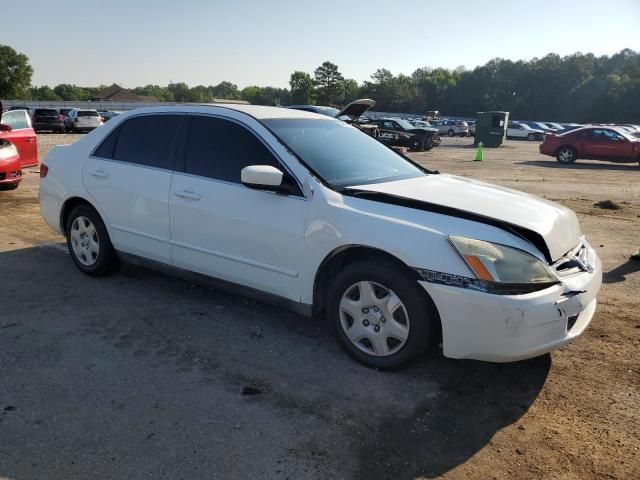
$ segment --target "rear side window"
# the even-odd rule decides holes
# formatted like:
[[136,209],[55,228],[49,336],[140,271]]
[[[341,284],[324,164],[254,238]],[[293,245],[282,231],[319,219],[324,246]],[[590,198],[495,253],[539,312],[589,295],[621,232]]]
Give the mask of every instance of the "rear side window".
[[190,126],[185,147],[185,173],[237,183],[241,183],[241,170],[245,167],[251,165],[269,165],[282,169],[278,161],[262,142],[251,132],[246,128],[233,122],[217,118],[200,116],[191,118]]
[[135,117],[127,120],[107,137],[94,152],[93,156],[112,159],[134,164],[172,170],[172,150],[176,133],[182,117],[177,115],[146,115],[148,116]]

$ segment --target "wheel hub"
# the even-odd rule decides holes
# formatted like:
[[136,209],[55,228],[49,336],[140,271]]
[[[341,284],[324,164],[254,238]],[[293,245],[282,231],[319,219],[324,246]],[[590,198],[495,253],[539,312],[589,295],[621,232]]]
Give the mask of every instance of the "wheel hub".
[[379,325],[382,323],[382,319],[384,318],[382,314],[377,306],[372,306],[368,308],[368,312],[365,316],[365,317],[371,325]]

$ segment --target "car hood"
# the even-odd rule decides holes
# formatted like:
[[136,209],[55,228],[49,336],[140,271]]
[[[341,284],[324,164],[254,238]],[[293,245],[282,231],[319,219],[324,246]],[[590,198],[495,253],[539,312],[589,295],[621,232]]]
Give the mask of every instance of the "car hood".
[[[448,214],[495,225],[505,224],[534,232],[543,239],[548,251],[549,260],[557,260],[578,244],[580,235],[580,228],[576,215],[572,210],[555,203],[526,193],[465,178],[446,174],[436,174],[423,177],[347,188],[347,191],[364,193],[363,197],[373,200],[398,204]],[[365,194],[374,191],[374,196]]]
[[367,111],[375,106],[376,102],[370,99],[359,99],[350,103],[341,111],[335,117],[342,120],[342,117],[347,117],[351,120],[356,120]]
[[437,128],[429,127],[417,127],[408,131],[411,133],[415,133],[417,134],[425,132],[430,133],[439,133],[439,131]]

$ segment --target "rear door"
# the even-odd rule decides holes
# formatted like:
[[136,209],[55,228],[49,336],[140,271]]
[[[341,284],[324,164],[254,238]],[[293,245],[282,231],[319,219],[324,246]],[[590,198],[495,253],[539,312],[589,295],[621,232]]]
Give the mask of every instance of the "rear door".
[[0,132],[0,137],[13,143],[16,147],[20,156],[20,163],[22,168],[38,164],[37,151],[37,136],[31,125],[31,120],[27,111],[23,110],[13,110],[3,114],[0,123],[11,126],[12,130],[8,132]]
[[184,117],[179,114],[149,114],[132,117],[126,120],[107,136],[84,164],[83,174],[84,184],[111,229],[111,239],[116,249],[125,252],[165,263],[171,264],[168,200],[175,156],[174,150],[179,127]]
[[246,124],[231,119],[212,116],[193,115],[184,147],[183,165],[175,172],[169,199],[173,258],[176,266],[235,283],[251,287],[297,301],[300,297],[299,275],[301,267],[307,207],[308,203],[300,190],[295,195],[283,195],[246,187],[240,181],[240,171],[247,165],[270,165],[280,169],[296,185],[296,181],[278,159],[270,147]]

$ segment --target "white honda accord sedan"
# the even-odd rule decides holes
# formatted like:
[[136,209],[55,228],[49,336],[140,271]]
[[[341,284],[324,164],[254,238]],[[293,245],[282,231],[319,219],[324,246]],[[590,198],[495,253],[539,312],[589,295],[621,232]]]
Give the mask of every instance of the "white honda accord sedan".
[[40,205],[43,218],[53,229],[65,235],[71,257],[82,272],[96,276],[111,273],[123,259],[217,279],[216,284],[283,303],[308,314],[324,314],[347,352],[365,365],[388,369],[406,363],[440,340],[446,357],[501,361],[513,361],[543,354],[580,336],[593,317],[601,281],[601,262],[581,233],[575,213],[565,207],[521,192],[424,169],[349,124],[329,117],[291,109],[242,105],[203,105],[142,108],[120,115],[72,145],[55,147],[41,166]]

